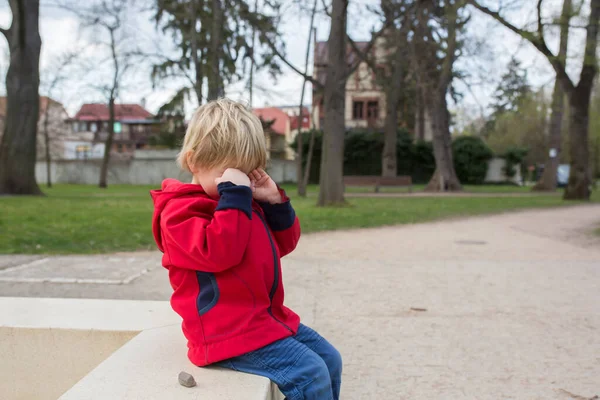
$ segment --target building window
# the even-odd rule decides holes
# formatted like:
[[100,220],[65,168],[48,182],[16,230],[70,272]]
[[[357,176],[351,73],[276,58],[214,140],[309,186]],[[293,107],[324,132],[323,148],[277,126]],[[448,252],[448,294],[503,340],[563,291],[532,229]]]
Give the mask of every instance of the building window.
[[93,122],[92,122],[90,126],[90,130],[91,132],[96,133],[98,131],[98,127],[97,123]]
[[364,104],[366,104],[362,101],[354,101],[353,104],[353,119],[356,120],[362,120],[365,118],[364,109]]
[[79,126],[78,122],[74,122],[72,125],[73,132],[77,133],[79,130]]
[[373,119],[377,119],[379,114],[378,111],[378,101],[370,101],[368,102],[367,103],[367,119],[371,120]]
[[122,132],[122,124],[119,122],[115,122],[114,125],[114,133],[116,133],[117,134]]

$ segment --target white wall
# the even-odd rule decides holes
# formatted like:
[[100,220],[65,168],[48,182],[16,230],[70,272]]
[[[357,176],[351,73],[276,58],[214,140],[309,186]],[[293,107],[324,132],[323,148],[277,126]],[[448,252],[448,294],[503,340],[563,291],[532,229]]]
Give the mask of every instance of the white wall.
[[[184,181],[191,181],[191,175],[181,170],[175,160],[178,151],[168,150],[147,150],[143,151],[136,151],[132,160],[111,160],[108,171],[108,184],[157,185],[167,178],[174,178]],[[78,184],[97,184],[100,174],[101,160],[57,160],[50,165],[53,183]],[[279,183],[296,181],[296,165],[294,161],[273,159],[267,169],[274,180]],[[38,182],[46,182],[46,163],[42,161],[36,164],[36,178]]]
[[[496,157],[488,161],[488,169],[484,183],[500,183],[507,182],[507,178],[504,172],[504,168],[507,162],[502,158]],[[517,184],[521,185],[523,181],[521,176],[520,165],[515,165],[515,169],[516,173],[514,177],[510,181]]]
[[90,146],[90,152],[87,158],[90,159],[102,159],[104,155],[105,147],[105,143],[99,143],[93,144],[88,141],[64,140],[63,142],[64,152],[62,156],[63,159],[69,160],[82,159],[83,155],[81,154],[77,155],[77,150],[78,146]]

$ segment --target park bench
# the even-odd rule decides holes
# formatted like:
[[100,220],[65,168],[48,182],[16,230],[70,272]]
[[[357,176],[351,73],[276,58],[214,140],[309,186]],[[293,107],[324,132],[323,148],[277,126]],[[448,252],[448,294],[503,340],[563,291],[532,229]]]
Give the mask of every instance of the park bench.
[[378,193],[381,187],[407,187],[410,193],[412,190],[412,178],[409,176],[385,177],[379,176],[344,176],[343,179],[345,187],[351,186],[358,187],[374,187],[375,193]]

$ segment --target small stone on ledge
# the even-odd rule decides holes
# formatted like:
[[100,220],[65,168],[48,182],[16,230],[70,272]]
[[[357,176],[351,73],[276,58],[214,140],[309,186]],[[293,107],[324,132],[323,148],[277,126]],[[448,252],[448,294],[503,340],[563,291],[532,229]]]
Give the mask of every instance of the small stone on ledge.
[[196,382],[193,376],[186,372],[182,371],[179,373],[178,380],[179,382],[182,386],[191,388],[192,387],[196,386]]

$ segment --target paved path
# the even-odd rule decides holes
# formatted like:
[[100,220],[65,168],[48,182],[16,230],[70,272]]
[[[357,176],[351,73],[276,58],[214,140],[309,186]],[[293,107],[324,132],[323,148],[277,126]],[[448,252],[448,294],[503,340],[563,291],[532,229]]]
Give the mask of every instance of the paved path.
[[[600,206],[591,205],[562,209],[526,212],[418,225],[306,235],[295,252],[284,260],[287,303],[301,314],[305,322],[317,328],[341,349],[345,363],[344,400],[387,399],[588,399],[600,394],[600,243],[587,234],[600,223]],[[84,257],[0,257],[0,295],[151,299],[168,299],[170,292],[166,272],[159,267],[157,253],[135,253],[106,256]]]
[[537,196],[552,197],[559,197],[562,195],[557,192],[537,192],[533,194],[531,192],[515,193],[501,193],[503,192],[496,193],[490,192],[486,193],[470,192],[446,192],[442,193],[436,192],[414,191],[416,192],[381,192],[377,193],[373,192],[345,193],[345,197],[356,197],[379,198],[383,197],[394,198],[424,198],[428,197],[437,198],[443,197],[464,198],[471,198],[475,197],[484,198],[516,198],[524,197],[529,198]]

